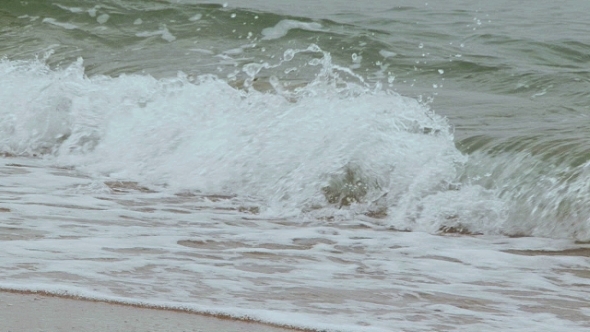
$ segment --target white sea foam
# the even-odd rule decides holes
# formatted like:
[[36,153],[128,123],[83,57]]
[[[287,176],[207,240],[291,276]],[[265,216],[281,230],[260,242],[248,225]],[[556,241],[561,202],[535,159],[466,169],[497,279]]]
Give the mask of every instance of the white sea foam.
[[107,14],[102,14],[97,17],[97,21],[99,24],[103,24],[107,22],[109,20],[110,16]]
[[[38,290],[120,302],[224,314],[297,327],[339,331],[426,331],[461,328],[465,330],[581,330],[588,327],[585,306],[588,295],[587,260],[583,253],[542,255],[529,250],[559,250],[575,247],[569,240],[433,235],[442,227],[492,234],[503,232],[503,202],[484,188],[455,181],[466,158],[455,148],[448,122],[414,99],[365,84],[348,69],[332,65],[329,55],[313,45],[305,50],[286,50],[279,63],[253,63],[243,67],[245,89],[238,89],[214,76],[155,78],[143,75],[85,76],[82,59],[63,69],[50,69],[41,61],[0,61],[0,152],[23,157],[3,158],[0,167],[0,240],[6,244],[0,254],[0,288]],[[318,69],[314,80],[287,90],[275,76],[267,79],[272,93],[262,93],[253,88],[266,69],[277,68],[310,52],[317,56],[305,66]],[[325,193],[341,184],[356,185],[347,175],[363,183],[358,201],[346,206],[340,198],[352,197],[342,187],[337,203],[330,203]],[[397,232],[392,229],[416,230],[412,232]]]
[[[453,183],[465,158],[455,147],[447,122],[416,101],[387,91],[371,90],[357,84],[340,87],[332,85],[336,71],[351,72],[331,65],[329,55],[325,55],[322,73],[317,80],[292,92],[281,90],[278,82],[270,81],[280,93],[274,94],[237,90],[215,77],[205,75],[192,82],[183,74],[175,78],[158,80],[147,76],[85,77],[81,61],[62,71],[51,71],[39,64],[28,67],[5,62],[5,104],[13,104],[3,115],[1,143],[4,151],[13,154],[51,154],[57,163],[122,180],[138,181],[147,185],[165,186],[169,191],[192,190],[208,193],[237,195],[257,200],[261,211],[273,216],[304,215],[314,218],[334,217],[347,219],[357,215],[378,213],[385,218],[381,221],[394,228],[434,231],[441,227],[476,224],[485,231],[497,232],[501,207],[481,189],[460,188]],[[424,208],[424,202],[461,200],[462,204],[445,204],[445,210]],[[269,66],[251,64],[243,69],[251,75]],[[285,52],[285,62],[301,52],[319,51],[313,47],[307,50]],[[14,99],[14,95],[36,95],[33,101]],[[476,213],[467,213],[471,204],[478,209]]]
[[70,23],[66,23],[60,22],[53,18],[44,18],[42,22],[47,23],[52,25],[61,27],[69,30],[78,29],[78,26],[75,25]]
[[[238,210],[244,201],[194,195],[172,195],[161,192],[143,192],[136,186],[125,183],[104,185],[105,181],[76,170],[48,167],[47,160],[12,158],[3,160],[0,169],[3,182],[0,191],[0,238],[5,244],[0,254],[0,288],[40,291],[100,300],[228,315],[284,325],[321,330],[382,332],[391,330],[430,331],[446,326],[468,330],[542,330],[546,331],[583,330],[587,325],[583,310],[587,299],[589,282],[585,274],[590,265],[583,255],[540,255],[528,250],[560,250],[573,246],[569,241],[534,238],[511,239],[502,237],[444,237],[418,232],[393,232],[386,229],[359,227],[359,221],[333,222],[322,220],[302,223],[300,219],[265,219]],[[107,191],[95,191],[98,180]]]
[[161,38],[169,42],[172,42],[176,40],[176,37],[172,34],[170,32],[167,28],[166,26],[162,26],[159,30],[153,31],[147,31],[136,33],[137,38],[138,37],[144,37],[161,36]]
[[199,14],[196,14],[189,18],[189,21],[197,21],[201,19],[202,18],[202,14],[198,13]]
[[397,56],[397,53],[391,51],[385,50],[381,50],[380,49],[379,54],[385,58],[393,57]]
[[71,7],[65,6],[58,4],[53,4],[56,6],[64,10],[66,10],[72,13],[83,13],[85,10],[83,8],[77,7]]
[[271,40],[280,38],[286,36],[290,30],[294,29],[298,29],[310,31],[319,31],[322,29],[322,25],[318,23],[314,22],[303,22],[294,20],[290,20],[282,20],[273,27],[266,28],[262,30],[263,40]]

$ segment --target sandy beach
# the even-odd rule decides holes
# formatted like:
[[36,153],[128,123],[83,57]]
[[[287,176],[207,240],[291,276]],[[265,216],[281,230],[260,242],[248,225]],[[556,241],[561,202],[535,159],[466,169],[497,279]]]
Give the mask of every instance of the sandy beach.
[[152,309],[100,302],[65,298],[36,294],[27,294],[8,292],[0,292],[0,330],[5,332],[38,331],[56,332],[61,331],[113,332],[152,331],[165,332],[169,331],[230,332],[293,332],[294,330],[284,329],[256,323],[211,317],[190,313]]

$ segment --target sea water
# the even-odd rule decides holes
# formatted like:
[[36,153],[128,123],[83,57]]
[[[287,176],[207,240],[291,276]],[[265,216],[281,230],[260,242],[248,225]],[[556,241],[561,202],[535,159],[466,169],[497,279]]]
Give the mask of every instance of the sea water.
[[300,328],[335,331],[432,331],[461,330],[578,331],[589,327],[590,207],[588,129],[590,123],[589,30],[586,23],[587,2],[570,0],[559,6],[544,0],[520,6],[507,1],[476,5],[462,1],[435,3],[416,1],[358,3],[350,1],[304,2],[107,1],[4,1],[0,13],[0,287],[223,315]]

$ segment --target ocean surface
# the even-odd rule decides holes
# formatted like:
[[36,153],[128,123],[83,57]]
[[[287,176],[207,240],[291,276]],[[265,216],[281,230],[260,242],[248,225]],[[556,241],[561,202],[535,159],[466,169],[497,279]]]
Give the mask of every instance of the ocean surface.
[[590,4],[582,0],[546,1],[329,1],[68,0],[2,0],[0,12],[0,289],[31,291],[219,315],[317,331],[581,331],[590,328]]

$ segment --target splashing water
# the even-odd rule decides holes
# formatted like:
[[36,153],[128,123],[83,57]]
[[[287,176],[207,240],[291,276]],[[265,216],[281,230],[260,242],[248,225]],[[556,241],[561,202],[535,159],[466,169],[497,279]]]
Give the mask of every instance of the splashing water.
[[[263,213],[276,216],[306,215],[313,218],[351,218],[364,215],[381,218],[370,221],[396,228],[435,231],[462,223],[482,225],[481,219],[497,219],[499,206],[485,206],[489,200],[483,190],[466,203],[462,192],[474,193],[475,188],[463,188],[455,182],[459,171],[467,158],[455,148],[451,130],[446,120],[415,100],[367,83],[349,69],[332,64],[330,55],[314,44],[306,49],[287,50],[277,63],[246,64],[242,70],[247,76],[241,90],[213,75],[190,76],[180,72],[176,78],[158,79],[140,75],[122,75],[116,78],[101,76],[85,77],[82,59],[64,69],[50,70],[41,60],[30,62],[2,61],[4,102],[10,104],[1,115],[3,125],[0,139],[3,153],[15,155],[43,155],[61,166],[71,166],[94,175],[126,181],[134,181],[163,190],[181,191],[186,190],[214,194],[236,195],[257,201]],[[301,71],[314,74],[315,78],[308,82],[293,84],[272,74],[294,65]],[[457,206],[445,204],[447,210],[432,210],[432,200],[463,201]],[[478,212],[465,215],[466,205],[475,204]],[[38,96],[30,101],[25,97]]]

